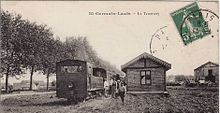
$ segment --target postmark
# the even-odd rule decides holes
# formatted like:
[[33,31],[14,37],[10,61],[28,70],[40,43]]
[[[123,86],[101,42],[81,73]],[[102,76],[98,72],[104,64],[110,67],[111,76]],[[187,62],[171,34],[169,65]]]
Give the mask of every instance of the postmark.
[[150,43],[150,53],[152,54],[156,54],[160,51],[161,51],[165,50],[168,46],[168,43],[167,43],[169,39],[169,38],[166,32],[168,26],[164,26],[160,28],[155,31],[151,38]]
[[178,10],[171,13],[171,15],[179,33],[181,37],[184,44],[184,45],[188,45],[190,43],[194,41],[202,38],[210,34],[211,34],[211,30],[208,25],[204,18],[202,12],[201,14],[201,10],[198,5],[197,2],[195,2],[182,8]]

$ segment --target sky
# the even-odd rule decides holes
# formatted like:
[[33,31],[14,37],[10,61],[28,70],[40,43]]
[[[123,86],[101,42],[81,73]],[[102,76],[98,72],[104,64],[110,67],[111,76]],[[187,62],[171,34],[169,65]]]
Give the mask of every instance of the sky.
[[[93,1],[87,2],[89,1],[2,1],[2,9],[8,11],[17,13],[22,15],[23,19],[27,19],[33,22],[37,22],[39,24],[45,24],[52,28],[53,33],[57,36],[59,36],[61,40],[65,40],[66,37],[73,36],[86,36],[98,55],[98,56],[107,61],[108,61],[119,69],[121,66],[144,52],[150,53],[150,43],[153,49],[159,50],[153,55],[171,64],[172,68],[166,72],[168,75],[173,74],[193,75],[193,70],[197,67],[209,61],[212,61],[218,63],[219,48],[218,31],[217,33],[218,25],[218,18],[215,17],[209,24],[213,33],[186,46],[183,43],[170,14],[171,13],[193,2],[158,2],[146,1],[148,2],[141,1],[137,2],[133,1],[123,1],[125,2],[109,1],[100,2]],[[208,9],[218,14],[218,2],[198,2],[199,7],[203,9]],[[106,13],[111,12],[118,13],[131,13],[131,15],[89,15],[89,12],[98,13]],[[154,38],[151,43],[151,40],[154,34],[158,34],[163,41]],[[167,46],[165,49],[161,49],[161,47],[165,42]],[[143,13],[152,13],[155,15],[144,15]],[[162,35],[158,32],[161,32],[160,27],[165,34]],[[166,36],[169,40],[164,40]],[[142,15],[138,15],[138,13],[142,13]],[[210,17],[205,18],[210,20]],[[203,17],[206,13],[204,11]]]

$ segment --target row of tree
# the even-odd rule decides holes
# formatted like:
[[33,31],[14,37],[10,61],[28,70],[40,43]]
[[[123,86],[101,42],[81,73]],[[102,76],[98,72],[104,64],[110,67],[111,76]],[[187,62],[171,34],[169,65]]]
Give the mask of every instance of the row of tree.
[[32,90],[33,76],[34,72],[40,71],[47,76],[47,88],[48,90],[49,78],[50,74],[55,73],[55,68],[56,62],[67,59],[79,59],[87,61],[98,67],[103,67],[108,70],[119,72],[116,68],[109,63],[99,58],[96,53],[90,45],[86,37],[67,37],[65,41],[63,42],[58,39],[55,39],[52,30],[46,25],[38,24],[35,22],[31,22],[28,20],[22,19],[21,15],[15,13],[11,13],[7,11],[1,10],[1,72],[3,77],[5,74],[5,84],[6,92],[8,92],[8,81],[9,77],[17,76],[22,74],[29,70],[30,72],[30,90]]

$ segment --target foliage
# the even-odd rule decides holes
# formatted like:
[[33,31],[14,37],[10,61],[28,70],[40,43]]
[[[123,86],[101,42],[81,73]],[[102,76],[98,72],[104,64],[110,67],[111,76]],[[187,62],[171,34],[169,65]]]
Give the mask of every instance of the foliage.
[[[52,30],[46,25],[39,25],[35,22],[31,22],[27,20],[22,19],[22,16],[15,13],[11,13],[7,11],[1,10],[1,31],[2,35],[1,44],[2,42],[1,49],[2,47],[1,54],[1,71],[6,77],[18,75],[25,71],[23,70],[28,68],[31,72],[30,79],[30,91],[32,88],[32,80],[34,72],[38,71],[42,71],[43,73],[47,75],[47,81],[49,84],[49,78],[50,74],[55,72],[56,68],[56,63],[62,60],[71,59],[77,59],[87,61],[91,63],[96,67],[102,67],[109,71],[121,72],[115,68],[117,67],[112,66],[109,62],[105,61],[98,57],[97,53],[95,51],[89,43],[86,37],[81,36],[77,37],[67,37],[65,41],[61,42],[60,40],[54,39]],[[8,84],[8,78],[5,83]]]
[[8,12],[3,12],[2,10],[1,15],[1,53],[1,73],[6,74],[8,74],[12,76],[16,76],[14,75],[19,74],[22,72],[21,63],[21,59],[22,55],[20,47],[21,45],[21,41],[19,40],[19,36],[18,29],[23,23],[24,22],[20,20],[21,16],[20,15],[12,14]]
[[6,80],[5,84],[6,88],[6,92],[10,91],[9,90],[8,84],[8,80],[9,76],[13,76],[21,74],[23,72],[22,65],[22,49],[20,48],[22,43],[19,37],[20,37],[19,29],[24,23],[23,19],[22,21],[21,19],[21,15],[13,14],[6,11],[1,11],[1,51],[1,73],[4,74],[0,76],[6,75]]

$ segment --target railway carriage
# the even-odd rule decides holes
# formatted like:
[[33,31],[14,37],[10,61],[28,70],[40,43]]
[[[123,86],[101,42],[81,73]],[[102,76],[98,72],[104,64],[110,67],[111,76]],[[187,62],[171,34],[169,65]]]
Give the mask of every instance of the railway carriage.
[[106,70],[102,68],[93,68],[93,73],[92,71],[93,75],[92,77],[91,75],[91,80],[89,82],[90,84],[89,91],[92,90],[90,91],[102,90],[104,87],[104,79],[106,79]]
[[93,68],[92,64],[89,63],[85,61],[77,60],[68,60],[70,59],[66,60],[56,63],[56,80],[57,80],[56,94],[58,98],[67,98],[68,100],[81,101],[94,94],[99,94],[103,92],[104,80],[105,76],[106,78],[106,73],[105,69],[99,68]]

